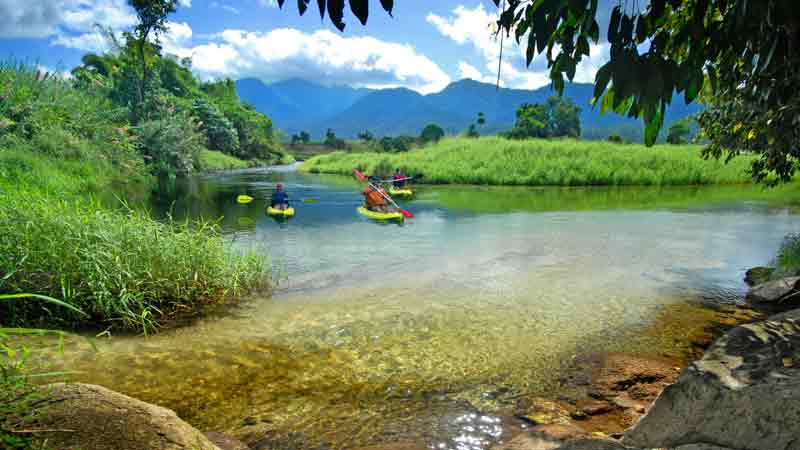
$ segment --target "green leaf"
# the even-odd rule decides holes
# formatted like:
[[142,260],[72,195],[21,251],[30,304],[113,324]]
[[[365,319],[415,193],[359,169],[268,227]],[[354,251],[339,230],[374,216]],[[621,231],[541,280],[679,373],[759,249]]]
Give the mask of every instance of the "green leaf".
[[381,4],[384,10],[389,13],[390,17],[392,15],[393,7],[393,0],[381,0]]
[[326,0],[317,0],[318,8],[320,15],[320,19],[324,19],[326,7]]
[[298,5],[298,9],[299,13],[301,16],[306,12],[309,0],[299,0],[297,1]]
[[328,14],[335,27],[340,31],[344,31],[345,27],[345,23],[343,22],[344,6],[344,0],[328,0],[327,3]]
[[610,62],[603,65],[598,71],[595,78],[595,82],[593,96],[593,103],[597,101],[602,95],[609,83],[611,78],[612,72]]
[[608,30],[608,38],[609,42],[614,43],[618,42],[618,37],[619,27],[622,16],[622,14],[620,6],[616,6],[612,11],[611,17]]
[[657,139],[660,130],[663,124],[663,117],[664,105],[662,102],[659,107],[650,107],[645,113],[645,145],[650,146],[654,145]]
[[358,18],[362,25],[366,25],[368,17],[368,0],[349,0],[350,8],[354,15]]
[[25,298],[31,298],[40,300],[67,308],[79,314],[85,316],[89,316],[79,309],[74,306],[57,299],[51,297],[35,294],[0,294],[0,300],[20,299]]

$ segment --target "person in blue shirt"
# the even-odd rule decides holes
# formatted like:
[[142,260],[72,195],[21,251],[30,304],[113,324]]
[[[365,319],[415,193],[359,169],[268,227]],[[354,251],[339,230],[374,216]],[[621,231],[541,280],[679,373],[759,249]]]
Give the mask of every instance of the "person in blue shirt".
[[283,189],[283,184],[276,184],[276,191],[272,194],[271,201],[271,207],[276,209],[283,210],[287,209],[289,206],[289,199],[287,193]]

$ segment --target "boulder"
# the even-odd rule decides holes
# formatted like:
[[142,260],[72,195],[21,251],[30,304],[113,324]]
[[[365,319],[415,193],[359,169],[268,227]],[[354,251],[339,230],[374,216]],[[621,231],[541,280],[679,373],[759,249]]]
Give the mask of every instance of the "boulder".
[[50,385],[46,396],[37,407],[38,414],[35,422],[28,425],[32,429],[47,430],[36,435],[47,440],[47,447],[62,450],[221,450],[202,433],[179,418],[173,411],[149,404],[96,385],[59,383]]
[[764,321],[738,326],[714,343],[702,358],[684,371],[676,383],[666,388],[641,420],[624,434],[623,444],[645,448],[669,448],[701,443],[733,449],[762,450],[800,450],[800,309],[773,316]]
[[755,286],[764,283],[768,282],[773,273],[776,269],[769,267],[762,267],[758,266],[750,269],[746,271],[744,280],[747,285],[751,286]]
[[747,295],[747,299],[756,303],[772,303],[782,301],[797,291],[798,283],[800,277],[788,277],[760,284],[750,289]]

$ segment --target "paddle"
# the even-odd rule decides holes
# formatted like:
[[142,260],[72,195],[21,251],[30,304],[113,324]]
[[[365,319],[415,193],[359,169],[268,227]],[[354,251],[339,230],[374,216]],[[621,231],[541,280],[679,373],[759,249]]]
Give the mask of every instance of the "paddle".
[[382,181],[381,182],[389,183],[393,182],[402,181],[413,180],[422,176],[420,175],[416,175],[412,176],[409,176],[397,179],[380,180]]
[[356,169],[353,169],[353,173],[360,181],[365,182],[371,187],[375,190],[383,197],[396,207],[403,216],[407,218],[412,218],[414,217],[412,213],[403,209],[399,207],[399,205],[381,190],[370,182],[365,175],[360,172]]

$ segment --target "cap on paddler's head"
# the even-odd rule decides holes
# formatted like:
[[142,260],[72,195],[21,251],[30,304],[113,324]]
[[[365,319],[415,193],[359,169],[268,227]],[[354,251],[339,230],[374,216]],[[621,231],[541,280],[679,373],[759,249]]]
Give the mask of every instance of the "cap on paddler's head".
[[276,187],[277,190],[281,190],[283,189],[283,185],[281,184],[277,184]]

